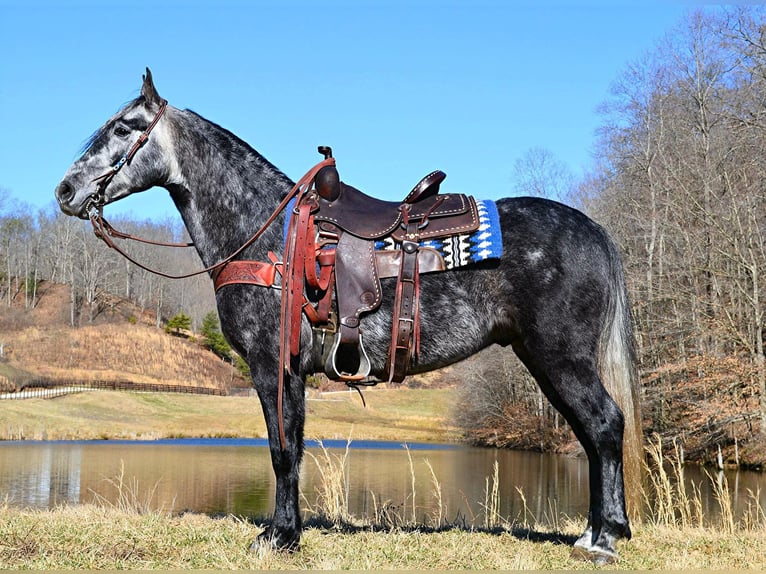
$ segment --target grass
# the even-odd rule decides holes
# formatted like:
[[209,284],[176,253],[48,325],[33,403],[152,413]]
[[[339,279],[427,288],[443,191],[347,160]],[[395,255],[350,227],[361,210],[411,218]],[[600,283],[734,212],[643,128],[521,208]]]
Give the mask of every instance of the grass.
[[[259,402],[256,397],[245,398],[165,393],[138,393],[100,391],[83,393],[52,399],[33,399],[2,402],[2,421],[0,425],[0,440],[33,439],[143,439],[176,438],[187,436],[192,428],[194,437],[266,437],[266,430]],[[307,402],[306,436],[328,439],[346,439],[353,429],[354,435],[372,439],[417,442],[450,442],[458,439],[458,431],[447,423],[453,394],[447,389],[438,390],[397,388],[398,389],[365,391],[366,409],[355,392],[332,393],[325,396],[313,395]]]
[[[248,548],[262,526],[234,517],[215,518],[191,514],[172,516],[157,514],[137,514],[119,510],[89,506],[62,508],[52,512],[26,512],[0,509],[0,567],[26,569],[249,569],[288,570],[310,569],[355,570],[381,569],[492,570],[593,570],[593,565],[569,559],[570,545],[581,525],[568,523],[564,533],[552,533],[525,528],[470,531],[452,528],[434,531],[423,528],[400,528],[383,532],[368,528],[337,530],[314,524],[305,529],[300,552],[284,553],[263,549],[252,553]],[[649,526],[638,529],[633,540],[621,546],[622,561],[614,568],[631,570],[680,569],[722,569],[763,568],[766,544],[763,533],[745,533],[735,537],[714,533]]]
[[[499,517],[492,501],[485,504],[489,519],[502,523],[475,529],[444,523],[441,516],[430,518],[430,524],[417,523],[404,504],[380,522],[378,512],[372,520],[351,517],[345,504],[348,474],[346,453],[336,454],[324,449],[312,461],[321,469],[323,496],[315,509],[310,509],[300,551],[290,553],[261,548],[252,551],[249,546],[266,524],[262,518],[248,519],[233,516],[213,517],[197,514],[150,510],[145,497],[121,471],[110,483],[118,492],[114,503],[101,499],[92,505],[66,506],[49,511],[15,509],[0,503],[0,569],[183,569],[354,570],[381,569],[490,570],[593,570],[593,565],[571,559],[571,546],[583,527],[584,518],[560,517],[553,529],[528,522],[526,514],[521,520]],[[634,525],[634,539],[620,543],[621,561],[610,568],[630,570],[707,569],[711,570],[758,569],[766,568],[766,515],[760,506],[749,519],[739,522],[722,515],[722,523],[709,528],[689,521],[682,526],[684,508],[670,508],[663,501],[645,521]],[[487,478],[488,500],[492,499],[496,484],[501,478],[496,470]],[[667,474],[652,475],[651,482],[664,489],[672,488]],[[430,487],[433,496],[439,497],[439,480],[432,471]],[[412,484],[411,498],[429,486]],[[722,483],[720,505],[729,495],[726,484]]]
[[192,342],[167,335],[161,330],[142,324],[111,324],[89,325],[74,329],[59,327],[40,328],[33,326],[3,334],[4,338],[13,342],[13,352],[10,356],[11,363],[37,376],[69,380],[129,380],[135,382],[185,386],[189,385],[216,388],[226,388],[234,375],[232,367],[220,361],[215,355]]

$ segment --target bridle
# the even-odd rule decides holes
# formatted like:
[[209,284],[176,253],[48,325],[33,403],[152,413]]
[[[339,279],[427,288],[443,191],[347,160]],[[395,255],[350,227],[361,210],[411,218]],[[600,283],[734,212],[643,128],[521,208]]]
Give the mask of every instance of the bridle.
[[151,132],[163,116],[167,106],[167,101],[163,99],[160,104],[160,108],[147,128],[130,148],[110,170],[92,180],[98,184],[96,193],[86,203],[85,210],[97,236],[109,247],[143,270],[170,279],[182,279],[213,272],[222,268],[258,240],[293,198],[308,192],[316,175],[323,167],[335,165],[335,159],[330,157],[315,165],[301,178],[258,230],[238,248],[228,256],[214,264],[194,272],[177,275],[169,274],[146,266],[135,259],[118,246],[112,238],[127,239],[153,245],[169,247],[192,247],[194,243],[172,243],[149,240],[116,230],[103,216],[103,209],[105,202],[105,189],[123,166],[131,161],[148,139]]
[[89,199],[85,209],[91,219],[93,210],[99,210],[103,207],[105,200],[104,192],[106,188],[112,180],[125,164],[129,163],[139,150],[147,141],[151,132],[157,124],[164,114],[167,107],[167,100],[162,99],[158,110],[155,116],[146,129],[126,153],[105,173],[93,179],[92,182],[97,182],[97,192]]

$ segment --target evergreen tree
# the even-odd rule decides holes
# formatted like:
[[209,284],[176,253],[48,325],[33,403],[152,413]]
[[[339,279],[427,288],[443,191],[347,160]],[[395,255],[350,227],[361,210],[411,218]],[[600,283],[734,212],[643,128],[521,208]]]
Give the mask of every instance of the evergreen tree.
[[164,330],[168,333],[174,332],[177,336],[181,330],[191,331],[191,317],[182,312],[179,312],[168,321]]
[[231,356],[232,350],[221,331],[216,311],[211,311],[205,315],[203,319],[201,332],[205,339],[205,346],[224,360],[231,361]]

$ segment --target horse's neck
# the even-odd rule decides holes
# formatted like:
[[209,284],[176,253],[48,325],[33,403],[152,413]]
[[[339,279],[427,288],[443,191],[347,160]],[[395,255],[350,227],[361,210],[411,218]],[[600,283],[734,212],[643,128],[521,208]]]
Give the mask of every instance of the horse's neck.
[[[293,183],[274,166],[244,142],[226,130],[186,110],[178,114],[176,158],[182,176],[178,182],[167,186],[205,265],[212,265],[234,252],[262,226],[291,187]],[[246,253],[249,258],[265,259],[269,250],[281,253],[283,241],[282,225],[284,220],[282,215]]]

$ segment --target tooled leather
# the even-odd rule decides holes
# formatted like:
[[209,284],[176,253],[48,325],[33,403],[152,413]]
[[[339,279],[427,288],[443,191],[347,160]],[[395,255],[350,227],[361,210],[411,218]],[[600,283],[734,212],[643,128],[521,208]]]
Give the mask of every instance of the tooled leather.
[[[417,348],[415,334],[418,321],[417,314],[417,308],[419,304],[418,281],[418,262],[419,248],[416,242],[411,242],[403,247],[400,269],[397,281],[393,313],[391,341],[388,356],[386,372],[384,377],[390,382],[402,382],[406,376],[412,354],[413,342]],[[417,235],[416,223],[412,223],[407,227],[408,234]]]
[[[319,209],[315,214],[316,221],[332,223],[346,232],[368,240],[397,234],[401,223],[401,206],[403,202],[391,202],[378,199],[367,195],[353,187],[341,182],[341,193],[336,201],[328,201],[320,197],[318,201]],[[421,236],[425,239],[448,233],[443,227],[456,228],[455,233],[461,233],[478,228],[478,216],[473,199],[461,194],[431,195],[410,205],[410,219],[418,219],[429,212],[429,225],[422,230]],[[452,218],[461,214],[460,221],[441,226],[435,224],[440,218]],[[434,210],[434,203],[440,202]]]
[[[377,266],[378,272],[380,278],[393,278],[398,277],[403,255],[402,250],[392,250],[390,251],[376,251]],[[421,274],[444,271],[446,270],[446,266],[443,256],[436,250],[429,247],[420,247],[418,251],[418,272]]]
[[276,275],[276,268],[274,264],[265,262],[245,260],[238,260],[230,262],[224,266],[215,270],[212,275],[214,282],[214,289],[217,291],[226,285],[239,284],[244,284],[255,285],[265,287],[273,287]]
[[[417,231],[420,240],[443,237],[449,235],[466,234],[477,230],[480,224],[477,207],[474,198],[470,196],[438,195],[434,199],[441,197],[460,197],[461,201],[465,206],[464,210],[460,211],[445,212],[441,207],[436,208],[428,217],[427,225]],[[407,234],[405,229],[400,225],[390,234],[398,242],[404,241]],[[410,220],[417,220],[425,211],[418,210],[417,212],[410,212]]]
[[381,304],[382,294],[373,243],[349,234],[344,233],[340,238],[336,249],[335,272],[337,298],[341,343],[356,343],[358,336],[359,317],[362,313],[375,310]]
[[440,170],[435,170],[424,177],[418,182],[404,199],[404,203],[413,203],[430,196],[438,194],[440,183],[446,178],[446,174]]

